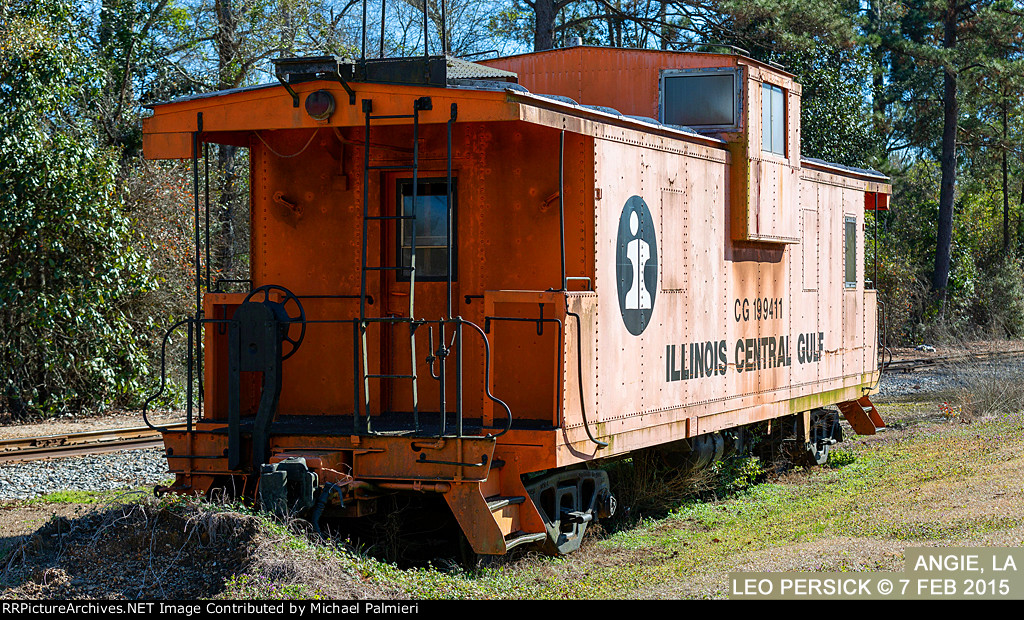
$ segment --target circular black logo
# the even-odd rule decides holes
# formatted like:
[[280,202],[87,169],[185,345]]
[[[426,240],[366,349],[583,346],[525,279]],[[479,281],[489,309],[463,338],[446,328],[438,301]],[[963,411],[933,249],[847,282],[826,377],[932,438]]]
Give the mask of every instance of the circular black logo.
[[658,283],[658,255],[654,220],[645,201],[640,197],[634,195],[627,200],[620,217],[617,240],[616,267],[619,307],[626,328],[634,335],[640,335],[648,325],[653,311]]

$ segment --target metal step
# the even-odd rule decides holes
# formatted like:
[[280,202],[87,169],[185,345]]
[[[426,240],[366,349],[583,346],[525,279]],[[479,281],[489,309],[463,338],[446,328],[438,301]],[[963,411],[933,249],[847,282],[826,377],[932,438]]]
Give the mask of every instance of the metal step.
[[502,509],[510,505],[517,505],[525,502],[525,496],[494,496],[486,498],[488,507],[492,513]]
[[859,399],[838,403],[838,408],[856,433],[860,435],[872,435],[884,430],[886,426],[873,404],[868,397],[865,396]]
[[512,533],[505,537],[505,542],[506,550],[509,550],[519,545],[544,541],[547,537],[546,532],[536,533],[525,533],[520,530]]

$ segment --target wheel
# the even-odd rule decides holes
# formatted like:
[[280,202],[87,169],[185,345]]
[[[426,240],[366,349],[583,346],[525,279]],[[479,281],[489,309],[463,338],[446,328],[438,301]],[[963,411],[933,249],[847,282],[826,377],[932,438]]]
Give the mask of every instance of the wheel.
[[[283,286],[270,284],[261,286],[251,291],[242,302],[246,303],[257,297],[262,297],[262,301],[258,302],[271,307],[278,321],[285,326],[281,335],[282,341],[288,343],[292,346],[287,352],[282,354],[281,360],[286,360],[296,352],[303,341],[306,329],[306,319],[303,307],[297,296]],[[271,292],[277,292],[282,296],[283,300],[279,302],[271,300]],[[297,338],[291,336],[295,323],[299,325]]]
[[842,431],[838,418],[838,414],[834,411],[826,409],[815,409],[811,413],[810,441],[805,443],[802,458],[803,464],[810,466],[823,465],[828,462],[830,446],[842,440]]
[[571,469],[559,471],[532,481],[526,485],[527,492],[537,508],[544,523],[547,535],[543,542],[543,549],[546,554],[554,556],[569,554],[579,548],[588,524],[603,515],[611,517],[615,510],[615,501],[611,494],[608,473],[602,470]]
[[830,444],[820,441],[810,442],[805,444],[804,464],[811,466],[821,466],[827,464],[829,457],[829,450]]

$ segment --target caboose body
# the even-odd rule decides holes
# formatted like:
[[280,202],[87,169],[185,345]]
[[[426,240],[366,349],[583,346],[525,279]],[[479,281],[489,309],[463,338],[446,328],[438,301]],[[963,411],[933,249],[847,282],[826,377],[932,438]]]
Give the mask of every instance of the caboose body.
[[207,142],[247,147],[250,154],[250,278],[239,292],[223,292],[197,261],[197,313],[178,327],[196,335],[190,365],[204,385],[185,429],[164,429],[173,492],[202,493],[232,484],[272,507],[354,516],[373,511],[375,499],[391,492],[442,494],[476,553],[499,554],[520,543],[541,543],[557,553],[574,549],[587,522],[614,509],[605,474],[577,466],[655,446],[675,448],[708,462],[740,439],[736,429],[765,420],[792,419],[809,449],[825,450],[835,435],[815,430],[820,408],[837,404],[858,432],[870,433],[882,424],[867,398],[878,378],[876,293],[865,283],[864,211],[886,207],[890,188],[884,175],[800,158],[800,87],[789,73],[736,54],[687,53],[578,47],[472,64],[445,56],[344,62],[331,57],[277,61],[280,83],[196,96],[158,105],[143,127],[148,158],[192,158],[196,167],[196,241],[201,247],[200,156]]

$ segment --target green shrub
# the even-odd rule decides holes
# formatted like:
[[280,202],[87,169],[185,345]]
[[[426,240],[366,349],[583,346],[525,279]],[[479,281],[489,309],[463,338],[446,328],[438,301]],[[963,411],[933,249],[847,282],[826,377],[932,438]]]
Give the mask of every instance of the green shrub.
[[130,317],[131,300],[149,285],[146,262],[130,243],[130,222],[124,215],[115,186],[118,154],[102,147],[84,111],[94,99],[99,70],[77,45],[82,36],[69,6],[56,0],[16,0],[5,6],[0,33],[0,109],[4,110],[4,135],[0,147],[0,386],[7,411],[19,417],[67,412],[107,404],[139,389],[148,363],[141,337],[147,322]]
[[759,482],[763,481],[768,472],[760,458],[755,456],[736,456],[717,464],[718,472],[718,486],[720,493],[725,497],[748,489]]
[[1024,337],[1024,266],[1016,257],[1008,256],[996,262],[988,271],[979,286],[981,294],[977,298],[979,321],[989,329],[990,333],[1003,337],[1014,338]]

